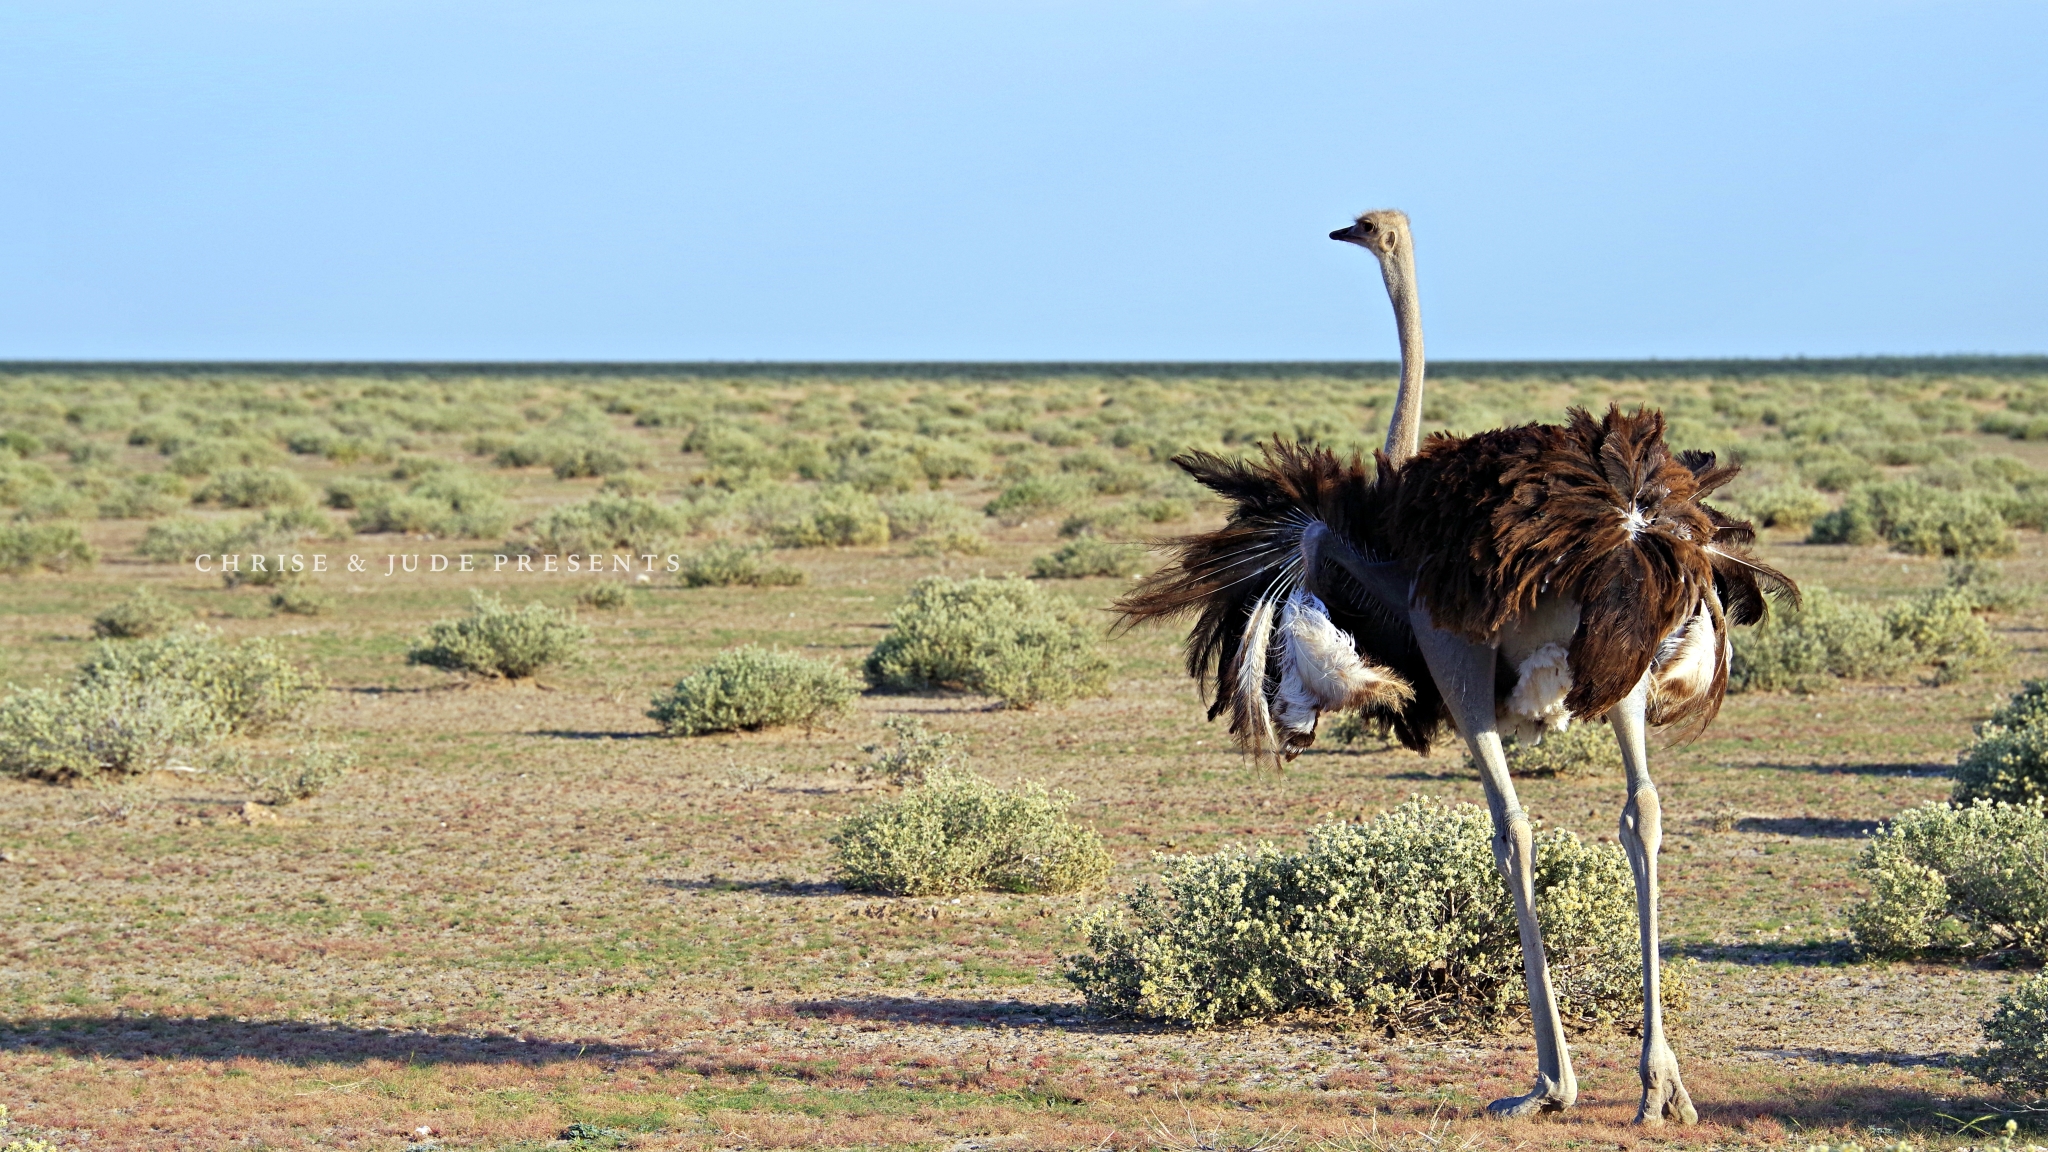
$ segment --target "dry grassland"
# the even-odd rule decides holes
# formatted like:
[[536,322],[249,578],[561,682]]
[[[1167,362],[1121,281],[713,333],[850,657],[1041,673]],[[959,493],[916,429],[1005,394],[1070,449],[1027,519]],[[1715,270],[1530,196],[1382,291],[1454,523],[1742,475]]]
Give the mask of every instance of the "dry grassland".
[[[1584,1105],[1569,1116],[1500,1125],[1476,1116],[1485,1100],[1524,1088],[1534,1057],[1522,1034],[1393,1035],[1319,1017],[1200,1034],[1091,1020],[1058,971],[1078,942],[1070,920],[1110,896],[891,899],[849,894],[829,882],[827,832],[871,793],[851,769],[885,717],[906,713],[970,738],[975,766],[1000,781],[1031,778],[1070,790],[1118,859],[1113,892],[1147,874],[1155,853],[1201,852],[1234,840],[1293,841],[1319,820],[1379,812],[1415,792],[1478,801],[1479,784],[1454,752],[1318,748],[1281,773],[1245,762],[1206,724],[1168,632],[1115,639],[1113,695],[1056,711],[995,711],[974,697],[868,695],[831,728],[664,740],[644,713],[652,693],[723,648],[749,641],[857,661],[911,580],[930,573],[1021,572],[1057,543],[1058,514],[988,529],[985,556],[917,557],[900,545],[783,552],[809,579],[796,588],[634,587],[622,611],[582,613],[598,636],[587,662],[520,685],[467,681],[403,663],[404,645],[429,620],[459,611],[473,587],[568,606],[582,585],[576,577],[323,575],[330,615],[270,615],[265,593],[136,556],[143,521],[86,521],[103,561],[89,571],[0,582],[0,662],[19,685],[63,676],[88,653],[92,615],[145,583],[232,635],[270,635],[328,678],[315,722],[359,752],[357,768],[313,801],[271,810],[207,775],[170,772],[86,788],[0,781],[0,1103],[47,1139],[90,1148],[539,1148],[573,1122],[619,1130],[639,1148],[1353,1148],[1778,1147],[1893,1128],[1939,1144],[1984,1109],[1980,1089],[1948,1066],[2014,973],[1990,967],[1860,963],[1846,943],[1843,911],[1862,894],[1848,867],[1872,824],[1949,791],[1943,769],[1992,705],[2048,663],[2039,606],[1994,620],[2018,653],[2009,671],[1937,687],[1910,680],[1813,695],[1736,695],[1704,739],[1652,753],[1666,805],[1666,941],[1698,965],[1700,992],[1673,1035],[1703,1122],[1693,1131],[1635,1131],[1634,1039],[1622,1031],[1576,1037]],[[1940,563],[1866,547],[1808,545],[1778,529],[1765,552],[1796,577],[1874,602],[1940,582]],[[1549,824],[1611,840],[1623,792],[1618,777],[1526,780],[1524,803]],[[685,431],[613,414],[614,432],[650,445],[647,473],[675,492],[706,466],[676,446]],[[591,494],[599,483],[531,467],[500,470],[522,515]],[[381,535],[303,548],[373,556],[502,547]],[[2006,578],[2048,583],[2048,539],[2026,530]],[[1962,429],[1970,450],[2048,462],[2035,443]],[[1006,484],[995,475],[947,481],[943,490],[976,509]],[[311,482],[390,466],[291,457]],[[1104,606],[1124,582],[1100,578],[1063,585],[1087,604]],[[1612,386],[1554,384],[1516,394],[1530,406]],[[411,451],[466,459],[453,432]],[[147,467],[156,450],[119,444],[117,463]]]

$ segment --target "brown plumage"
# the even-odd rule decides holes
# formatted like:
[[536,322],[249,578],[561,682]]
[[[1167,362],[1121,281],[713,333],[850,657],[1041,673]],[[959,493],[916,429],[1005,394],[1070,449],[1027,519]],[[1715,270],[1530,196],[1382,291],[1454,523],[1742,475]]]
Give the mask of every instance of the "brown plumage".
[[[1563,704],[1576,718],[1600,717],[1652,670],[1680,657],[1691,629],[1711,629],[1692,639],[1713,646],[1710,678],[1653,680],[1652,722],[1710,721],[1726,689],[1727,627],[1762,619],[1765,589],[1797,596],[1793,582],[1748,554],[1754,530],[1702,502],[1738,472],[1707,453],[1674,454],[1665,443],[1662,413],[1611,408],[1601,420],[1574,408],[1563,425],[1532,424],[1460,437],[1434,435],[1396,471],[1382,459],[1376,477],[1325,450],[1287,443],[1265,446],[1261,460],[1236,462],[1192,452],[1174,462],[1233,505],[1224,528],[1173,542],[1174,560],[1118,603],[1126,623],[1192,612],[1197,618],[1186,648],[1190,675],[1216,684],[1210,717],[1231,712],[1231,733],[1253,747],[1262,743],[1261,703],[1247,687],[1265,682],[1239,665],[1247,631],[1265,636],[1261,608],[1299,583],[1301,531],[1318,519],[1367,560],[1395,560],[1414,580],[1415,596],[1437,626],[1482,642],[1499,635],[1551,595],[1578,605],[1578,624],[1569,641],[1570,687]],[[1352,636],[1362,659],[1415,689],[1406,700],[1388,696],[1361,711],[1410,747],[1425,752],[1448,717],[1404,614],[1389,610],[1328,565],[1309,582],[1324,591],[1332,621]],[[1518,672],[1503,666],[1499,694],[1505,700]]]

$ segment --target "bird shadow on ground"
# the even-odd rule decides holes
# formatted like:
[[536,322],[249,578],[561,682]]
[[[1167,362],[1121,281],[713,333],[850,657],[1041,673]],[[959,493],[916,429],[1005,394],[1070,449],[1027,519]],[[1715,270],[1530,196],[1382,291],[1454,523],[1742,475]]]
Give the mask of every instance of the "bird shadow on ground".
[[384,1060],[396,1064],[545,1064],[585,1059],[616,1059],[653,1056],[647,1050],[600,1042],[527,1041],[511,1035],[460,1035],[343,1027],[285,1021],[241,1021],[205,1018],[76,1016],[0,1023],[0,1053],[60,1053],[79,1059],[255,1059],[290,1065],[355,1064]]
[[849,890],[834,882],[811,882],[782,879],[756,880],[742,880],[717,877],[690,879],[656,877],[648,879],[647,884],[679,891],[730,892],[748,892],[762,895],[804,897],[843,895]]
[[1735,829],[1742,832],[1814,838],[1847,839],[1868,837],[1882,826],[1883,821],[1816,817],[1796,817],[1774,818],[1753,817],[1737,820]]
[[1913,763],[1893,762],[1885,763],[1873,762],[1836,764],[1813,762],[1762,762],[1740,766],[1749,768],[1822,774],[1910,777],[1924,778],[1944,776],[1950,771],[1950,765],[1942,763],[1920,762]]
[[1848,942],[1812,942],[1791,944],[1682,944],[1669,946],[1666,950],[1669,955],[1703,961],[1756,966],[1784,965],[1798,967],[1823,967],[1849,965],[1857,961],[1857,952]]
[[649,730],[627,731],[607,730],[547,729],[537,729],[527,734],[536,736],[570,740],[595,741],[602,740],[635,740],[656,738],[662,736],[661,732]]
[[830,1021],[931,1025],[970,1028],[1007,1027],[1066,1032],[1113,1033],[1160,1031],[1165,1027],[1122,1021],[1109,1021],[1087,1016],[1078,1005],[1062,1003],[1038,1003],[1006,999],[977,999],[870,997],[848,997],[796,1002],[789,1006],[799,1016]]

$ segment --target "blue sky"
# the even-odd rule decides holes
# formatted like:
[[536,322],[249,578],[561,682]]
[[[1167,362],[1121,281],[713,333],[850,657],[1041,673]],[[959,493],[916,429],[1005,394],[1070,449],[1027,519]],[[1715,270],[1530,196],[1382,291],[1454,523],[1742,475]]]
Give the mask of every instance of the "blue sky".
[[1370,257],[1324,236],[1365,207],[1404,207],[1415,221],[1424,322],[1433,357],[1520,358],[2048,351],[2048,5],[1887,2],[1825,4],[1109,2],[623,3],[11,2],[0,12],[0,358],[861,359],[1385,359],[1393,330]]

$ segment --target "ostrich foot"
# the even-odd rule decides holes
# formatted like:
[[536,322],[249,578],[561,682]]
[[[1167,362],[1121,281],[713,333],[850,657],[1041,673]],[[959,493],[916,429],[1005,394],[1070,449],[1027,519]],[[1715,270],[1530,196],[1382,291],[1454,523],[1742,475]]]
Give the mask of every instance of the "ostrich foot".
[[1689,1125],[1697,1122],[1697,1112],[1682,1082],[1675,1057],[1669,1048],[1661,1046],[1645,1053],[1639,1069],[1643,1086],[1643,1092],[1635,1124],[1647,1126],[1662,1126],[1668,1119]]
[[1520,1118],[1540,1113],[1561,1111],[1574,1106],[1576,1099],[1576,1084],[1560,1085],[1548,1077],[1539,1075],[1532,1091],[1524,1095],[1499,1099],[1490,1103],[1486,1108],[1492,1116],[1504,1119]]

